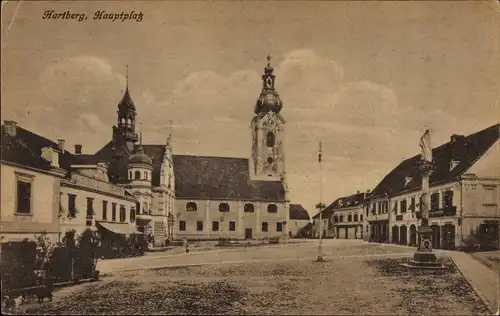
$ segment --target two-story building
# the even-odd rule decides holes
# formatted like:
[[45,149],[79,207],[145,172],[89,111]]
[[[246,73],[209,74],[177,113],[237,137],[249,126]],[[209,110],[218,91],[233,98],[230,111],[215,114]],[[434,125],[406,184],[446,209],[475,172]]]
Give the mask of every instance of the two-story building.
[[[500,150],[499,139],[500,125],[496,124],[483,130],[467,136],[452,135],[449,142],[433,149],[435,170],[430,175],[431,208],[429,214],[429,224],[434,231],[433,248],[452,249],[463,245],[469,236],[476,235],[483,246],[498,248],[498,235],[500,215]],[[365,210],[369,231],[369,240],[378,242],[389,241],[396,243],[412,245],[416,245],[418,224],[417,214],[420,202],[421,178],[417,168],[420,154],[404,161],[387,175],[377,186],[370,195]]]
[[54,241],[60,240],[68,230],[75,230],[77,235],[88,228],[126,235],[137,232],[135,228],[135,210],[137,202],[135,198],[121,187],[109,183],[107,176],[107,165],[85,157],[78,157],[68,152],[64,146],[64,140],[59,139],[57,143],[21,127],[12,121],[6,121],[2,128],[2,155],[1,159],[2,175],[2,204],[0,222],[1,227],[0,234],[5,239],[31,239],[44,232]]
[[364,207],[364,201],[367,193],[359,191],[355,194],[339,198],[331,204],[333,212],[330,216],[329,226],[333,228],[334,235],[336,238],[347,239],[363,239]]

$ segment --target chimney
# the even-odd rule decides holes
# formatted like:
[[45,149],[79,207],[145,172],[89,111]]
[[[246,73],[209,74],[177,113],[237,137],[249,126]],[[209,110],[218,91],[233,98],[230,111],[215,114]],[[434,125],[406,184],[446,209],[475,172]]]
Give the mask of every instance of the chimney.
[[64,153],[65,149],[64,148],[65,140],[63,139],[58,139],[58,150],[62,153]]
[[9,136],[14,137],[16,136],[16,128],[17,122],[13,121],[6,121],[8,120],[4,121],[4,127],[6,132]]
[[76,144],[75,147],[75,154],[82,154],[82,145],[80,144]]

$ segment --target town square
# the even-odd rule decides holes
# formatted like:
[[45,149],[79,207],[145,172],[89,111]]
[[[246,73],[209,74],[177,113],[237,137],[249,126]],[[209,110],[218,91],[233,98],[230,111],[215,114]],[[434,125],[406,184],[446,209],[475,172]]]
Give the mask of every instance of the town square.
[[[500,115],[498,35],[500,7],[496,1],[464,2],[265,1],[74,2],[70,3],[21,1],[2,3],[2,87],[0,248],[3,313],[37,315],[200,315],[278,315],[498,315],[500,311]],[[95,12],[107,12],[110,18],[87,19]]]

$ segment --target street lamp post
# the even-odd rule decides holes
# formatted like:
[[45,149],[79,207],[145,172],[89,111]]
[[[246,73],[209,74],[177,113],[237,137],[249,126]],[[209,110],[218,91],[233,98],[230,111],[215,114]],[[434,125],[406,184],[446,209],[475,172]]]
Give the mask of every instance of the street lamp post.
[[322,262],[324,261],[322,253],[322,230],[323,232],[322,223],[322,213],[325,206],[322,202],[322,145],[320,140],[319,145],[318,157],[319,169],[319,202],[316,206],[319,212],[319,235],[318,256],[316,262]]

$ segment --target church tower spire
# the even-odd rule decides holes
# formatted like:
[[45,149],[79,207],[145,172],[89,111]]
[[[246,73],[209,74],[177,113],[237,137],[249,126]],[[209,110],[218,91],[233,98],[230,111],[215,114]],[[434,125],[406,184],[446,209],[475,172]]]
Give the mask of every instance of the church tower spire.
[[275,79],[274,70],[270,63],[271,57],[267,56],[267,65],[262,76],[262,90],[258,98],[254,108],[255,115],[252,120],[251,124],[252,134],[252,160],[254,177],[264,180],[280,181],[284,177],[285,173],[284,158],[284,124],[286,123],[280,113],[283,107],[283,103],[275,88]]
[[128,64],[126,67],[126,87],[124,95],[118,105],[117,118],[117,125],[113,126],[113,139],[114,147],[120,152],[125,151],[126,154],[130,154],[134,148],[134,144],[138,141],[138,136],[135,131],[136,111],[136,107],[130,95],[129,88],[129,79]]

